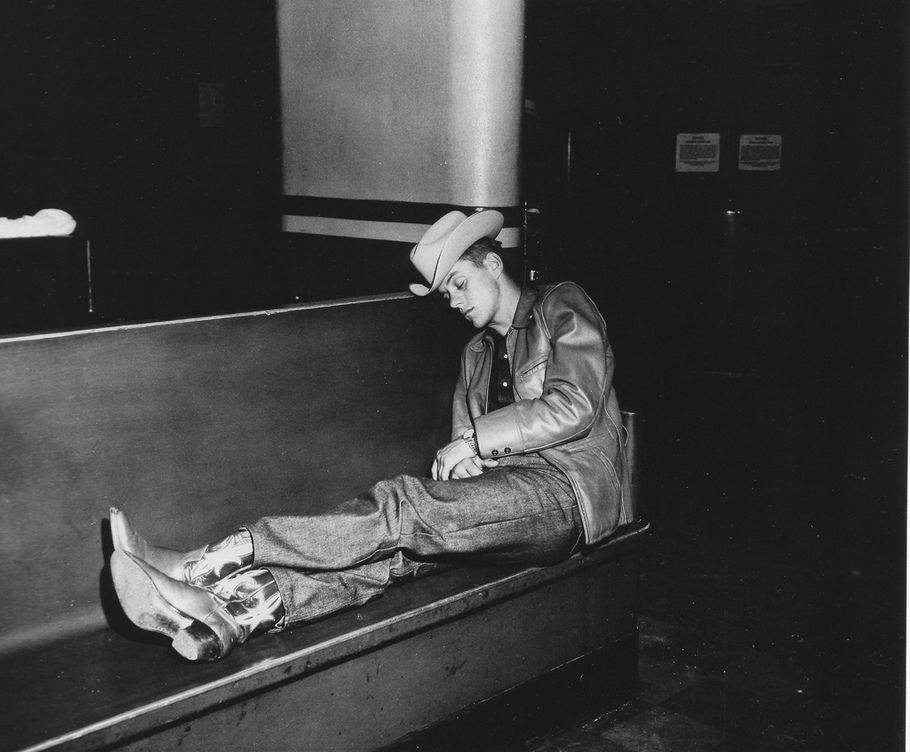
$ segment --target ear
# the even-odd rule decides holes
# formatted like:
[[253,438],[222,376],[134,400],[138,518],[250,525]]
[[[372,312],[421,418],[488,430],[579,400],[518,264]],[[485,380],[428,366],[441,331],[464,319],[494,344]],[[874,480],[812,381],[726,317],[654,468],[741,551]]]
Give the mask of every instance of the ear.
[[498,278],[504,270],[504,265],[501,257],[496,252],[489,251],[483,260],[483,264],[493,275],[493,276]]

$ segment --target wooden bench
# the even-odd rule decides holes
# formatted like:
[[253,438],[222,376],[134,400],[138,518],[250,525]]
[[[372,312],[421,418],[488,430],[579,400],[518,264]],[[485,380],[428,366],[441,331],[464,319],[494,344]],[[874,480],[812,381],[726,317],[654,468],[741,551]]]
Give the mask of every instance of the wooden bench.
[[461,346],[470,333],[441,303],[392,295],[237,315],[0,339],[0,598],[0,750],[87,749],[378,749],[396,742],[538,677],[596,661],[604,684],[631,693],[636,682],[638,553],[647,525],[636,522],[596,548],[549,568],[458,568],[392,589],[370,604],[300,628],[253,640],[217,664],[191,664],[181,661],[158,636],[140,632],[126,622],[113,595],[107,568],[111,548],[107,507],[121,506],[152,541],[188,549],[262,515],[326,509],[394,472],[425,473],[434,451],[447,440],[451,392]]

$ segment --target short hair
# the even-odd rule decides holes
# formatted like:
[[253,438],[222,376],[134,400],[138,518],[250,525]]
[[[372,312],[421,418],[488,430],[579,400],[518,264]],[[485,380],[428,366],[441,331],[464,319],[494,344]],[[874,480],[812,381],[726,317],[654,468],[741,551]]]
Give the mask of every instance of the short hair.
[[487,237],[483,237],[475,242],[464,251],[459,260],[468,260],[478,267],[482,266],[484,260],[489,253],[496,253],[502,261],[505,272],[514,281],[521,283],[522,277],[520,270],[520,259],[517,253],[518,249],[508,248],[503,248],[501,242]]

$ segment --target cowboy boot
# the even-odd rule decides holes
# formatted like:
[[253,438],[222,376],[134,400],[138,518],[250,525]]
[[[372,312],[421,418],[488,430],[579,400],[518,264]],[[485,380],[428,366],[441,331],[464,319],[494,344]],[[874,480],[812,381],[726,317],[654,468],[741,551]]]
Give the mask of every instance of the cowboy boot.
[[253,560],[253,541],[246,529],[240,529],[219,541],[185,553],[151,545],[138,534],[122,511],[112,506],[110,512],[111,531],[115,549],[123,551],[149,564],[154,568],[172,578],[203,587],[210,585],[235,571],[249,569]]
[[275,580],[267,570],[260,569],[236,573],[217,584],[217,591],[193,585],[170,577],[125,551],[115,550],[111,558],[111,573],[117,595],[126,615],[140,628],[161,633],[171,638],[173,648],[181,655],[191,661],[212,661],[221,659],[235,647],[254,635],[273,627],[284,617],[284,608]]

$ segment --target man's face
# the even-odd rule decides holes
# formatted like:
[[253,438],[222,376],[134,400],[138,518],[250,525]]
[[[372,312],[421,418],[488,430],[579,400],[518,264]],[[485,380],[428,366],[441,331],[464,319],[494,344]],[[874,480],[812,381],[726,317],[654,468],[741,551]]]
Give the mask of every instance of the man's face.
[[491,323],[499,307],[501,296],[499,282],[501,269],[489,254],[485,259],[482,266],[478,266],[469,259],[460,259],[452,268],[439,289],[451,308],[455,309],[469,321],[477,329],[485,328]]

